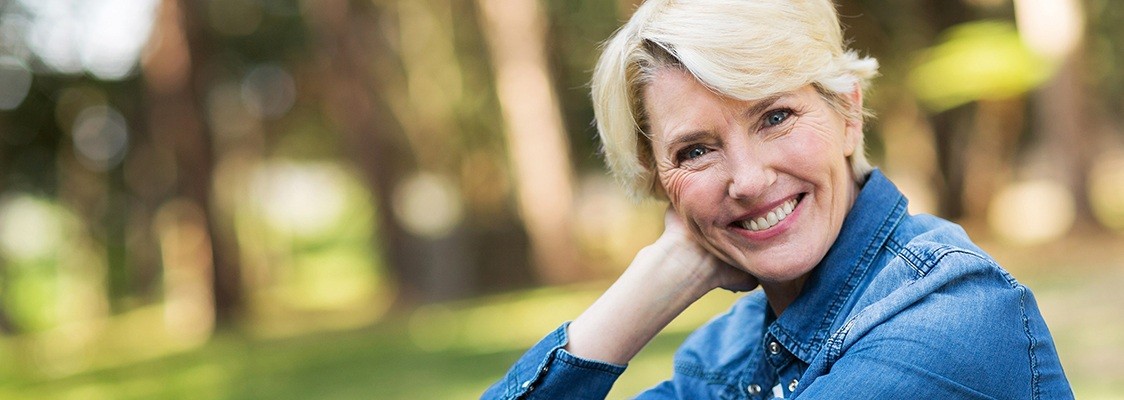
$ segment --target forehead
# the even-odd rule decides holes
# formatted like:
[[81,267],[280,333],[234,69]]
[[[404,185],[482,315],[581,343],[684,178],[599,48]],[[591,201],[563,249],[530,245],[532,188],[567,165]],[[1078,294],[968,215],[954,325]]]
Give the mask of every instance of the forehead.
[[645,117],[644,129],[655,141],[699,130],[716,129],[713,125],[725,123],[735,120],[753,120],[770,105],[780,101],[799,101],[803,103],[813,101],[817,98],[815,90],[809,85],[792,91],[776,93],[752,100],[739,100],[721,94],[700,83],[693,75],[680,69],[668,68],[653,74],[652,79],[642,92]]
[[688,95],[704,95],[708,94],[721,98],[725,97],[710,89],[704,85],[690,73],[680,68],[670,67],[658,69],[643,88],[644,104],[652,106],[659,106],[656,103]]

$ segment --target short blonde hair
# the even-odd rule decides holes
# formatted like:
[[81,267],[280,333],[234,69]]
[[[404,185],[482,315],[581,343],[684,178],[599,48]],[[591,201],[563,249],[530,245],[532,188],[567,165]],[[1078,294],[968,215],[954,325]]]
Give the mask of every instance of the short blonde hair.
[[[850,119],[863,119],[865,111],[854,112],[848,96],[858,84],[863,90],[877,73],[878,61],[845,49],[838,16],[831,0],[649,0],[640,6],[629,20],[606,42],[592,77],[591,90],[596,122],[607,164],[611,172],[635,197],[663,196],[656,174],[641,92],[659,69],[669,67],[680,68],[717,93],[740,100],[753,100],[812,84],[836,111]],[[872,169],[861,143],[849,160],[857,180],[862,180]]]

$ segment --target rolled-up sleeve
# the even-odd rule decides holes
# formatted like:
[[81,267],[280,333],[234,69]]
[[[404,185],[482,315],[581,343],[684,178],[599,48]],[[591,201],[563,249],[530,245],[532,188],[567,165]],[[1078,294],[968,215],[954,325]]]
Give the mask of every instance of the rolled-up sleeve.
[[504,378],[494,384],[482,395],[481,399],[603,399],[607,394],[616,380],[625,369],[625,366],[580,358],[569,353],[564,348],[568,341],[567,329],[570,322],[567,322],[541,340],[524,354],[509,370]]

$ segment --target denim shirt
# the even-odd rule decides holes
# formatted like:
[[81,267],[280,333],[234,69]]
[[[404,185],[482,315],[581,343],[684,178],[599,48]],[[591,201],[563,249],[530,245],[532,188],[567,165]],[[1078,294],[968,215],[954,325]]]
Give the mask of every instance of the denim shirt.
[[[780,394],[783,398],[822,399],[924,398],[935,399],[1073,399],[1050,334],[1029,288],[1021,285],[972,242],[958,225],[929,215],[908,216],[905,197],[876,169],[869,177],[844,222],[836,242],[810,274],[801,293],[780,317],[775,316],[761,291],[755,291],[738,300],[730,311],[693,332],[676,353],[673,377],[636,396],[640,399],[768,399]],[[501,380],[484,392],[484,399],[603,399],[625,367],[577,357],[566,351],[566,323],[526,352]]]

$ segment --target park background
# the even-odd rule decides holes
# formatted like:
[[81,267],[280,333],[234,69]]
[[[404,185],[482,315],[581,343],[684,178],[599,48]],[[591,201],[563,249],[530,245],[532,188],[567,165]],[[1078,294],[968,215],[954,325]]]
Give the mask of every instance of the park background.
[[[587,83],[600,44],[635,10],[635,0],[0,0],[0,391],[0,397],[16,399],[473,399],[542,335],[581,312],[660,230],[663,204],[631,201],[606,173],[598,152]],[[1124,44],[1124,5],[1114,0],[841,0],[837,1],[851,46],[880,60],[882,73],[865,99],[877,117],[867,122],[868,153],[911,199],[911,212],[936,214],[959,222],[1016,277],[1035,291],[1078,399],[1124,398]],[[738,295],[715,292],[693,306],[638,356],[610,396],[620,399],[670,376],[672,351],[690,330],[726,308]]]

